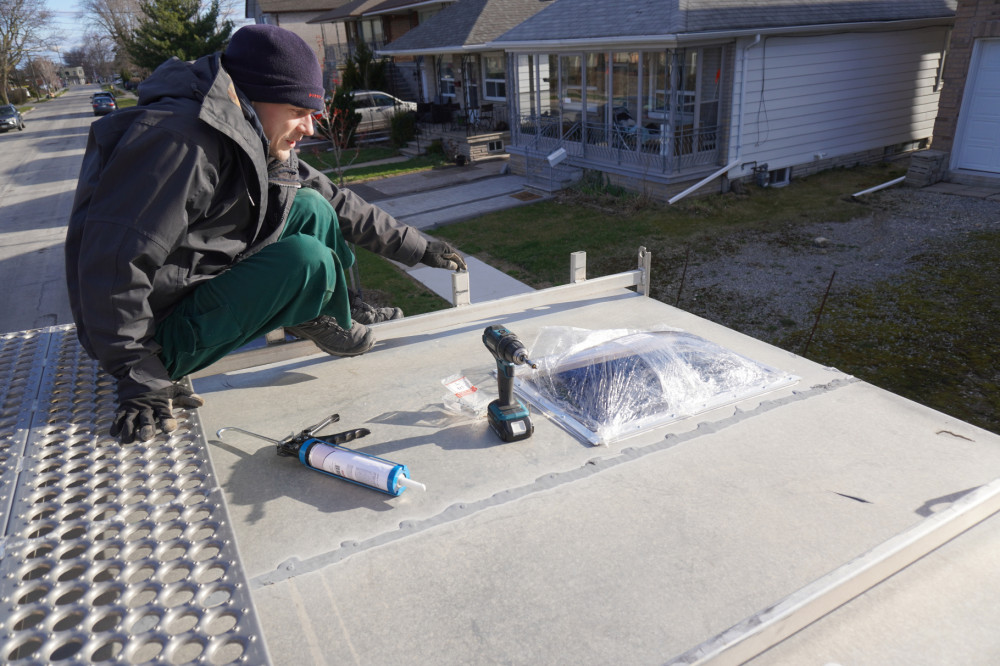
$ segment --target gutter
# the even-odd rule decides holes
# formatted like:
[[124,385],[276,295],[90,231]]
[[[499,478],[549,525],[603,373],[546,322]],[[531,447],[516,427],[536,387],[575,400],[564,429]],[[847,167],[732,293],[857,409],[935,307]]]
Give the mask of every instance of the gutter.
[[745,98],[748,64],[747,66],[747,54],[749,50],[761,42],[761,34],[755,34],[755,39],[743,48],[739,115],[737,123],[736,154],[729,164],[676,195],[668,200],[668,204],[672,204],[700,188],[707,183],[739,165],[742,158],[742,133],[744,121]]
[[453,4],[453,0],[426,0],[422,2],[416,2],[409,4],[394,7],[377,11],[364,12],[359,16],[364,17],[398,13],[415,9],[421,7],[439,4],[444,5]]
[[484,45],[494,50],[542,50],[583,48],[590,51],[605,47],[700,43],[716,40],[725,40],[760,35],[769,37],[790,34],[801,35],[823,33],[837,33],[853,31],[872,31],[887,28],[903,30],[954,24],[953,15],[919,19],[907,19],[888,21],[786,26],[765,29],[754,28],[731,30],[626,36],[602,38],[577,38],[548,40],[512,41],[495,40]]
[[476,45],[437,47],[414,49],[404,49],[400,50],[392,49],[384,49],[376,50],[375,54],[379,56],[441,55],[450,54],[460,54],[480,52],[496,51],[499,49],[485,48],[481,43]]

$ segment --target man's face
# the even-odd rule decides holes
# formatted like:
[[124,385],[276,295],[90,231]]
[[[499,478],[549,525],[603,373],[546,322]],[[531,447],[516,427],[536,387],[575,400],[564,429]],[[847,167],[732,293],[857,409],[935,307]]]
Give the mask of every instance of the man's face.
[[314,133],[312,110],[284,103],[274,103],[254,102],[253,106],[261,122],[265,135],[269,141],[270,147],[269,152],[270,156],[283,160],[287,160],[296,143],[306,136],[310,136]]

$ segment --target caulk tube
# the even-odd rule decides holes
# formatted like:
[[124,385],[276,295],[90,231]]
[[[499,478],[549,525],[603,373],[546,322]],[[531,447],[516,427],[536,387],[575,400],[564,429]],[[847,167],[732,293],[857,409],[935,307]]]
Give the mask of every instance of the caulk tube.
[[303,464],[323,473],[395,496],[401,494],[409,484],[424,490],[424,485],[409,479],[409,472],[407,466],[339,446],[333,445],[319,439],[310,439],[299,448],[299,458]]

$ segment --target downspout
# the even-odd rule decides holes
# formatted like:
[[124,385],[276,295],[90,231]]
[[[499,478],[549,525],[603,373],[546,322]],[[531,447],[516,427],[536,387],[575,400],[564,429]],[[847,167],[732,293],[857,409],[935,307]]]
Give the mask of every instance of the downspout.
[[742,75],[739,112],[738,116],[736,142],[736,155],[730,163],[668,200],[668,204],[673,204],[723,174],[734,168],[741,163],[742,155],[742,135],[744,116],[747,73],[747,54],[750,49],[760,43],[762,37],[758,32],[752,42],[744,47],[742,58]]

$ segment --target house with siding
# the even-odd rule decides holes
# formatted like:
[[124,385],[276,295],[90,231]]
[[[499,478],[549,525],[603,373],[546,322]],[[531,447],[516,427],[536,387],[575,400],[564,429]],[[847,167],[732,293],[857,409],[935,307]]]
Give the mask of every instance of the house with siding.
[[485,105],[499,105],[498,113],[505,113],[507,76],[504,51],[486,45],[529,18],[547,5],[539,0],[460,0],[421,22],[419,26],[381,48],[378,53],[395,58],[418,58],[422,92],[421,102],[455,103],[465,113]]
[[313,24],[311,20],[319,15],[332,11],[347,3],[349,0],[245,0],[245,17],[259,24],[277,25],[298,35],[312,47],[323,69],[324,77],[324,85],[328,88],[333,88],[339,80],[337,76],[338,64],[336,50],[329,49],[327,44],[339,44],[344,38],[342,34],[343,27],[332,24]]
[[[336,8],[313,17],[308,23],[315,25],[337,26],[336,34],[342,37],[338,42],[326,41],[327,51],[336,54],[337,66],[342,69],[363,43],[372,54],[379,53],[386,43],[402,37],[455,0],[351,0]],[[421,98],[421,84],[418,59],[402,54],[392,60],[388,74],[390,78],[388,92],[403,99],[413,101]]]
[[528,174],[552,155],[566,155],[560,167],[603,171],[609,181],[669,199],[696,189],[725,192],[736,179],[774,185],[833,166],[871,162],[926,146],[932,134],[942,88],[943,67],[956,9],[956,0],[834,1],[822,0],[650,0],[556,0],[482,48],[505,51],[511,134],[507,147],[513,170]]

